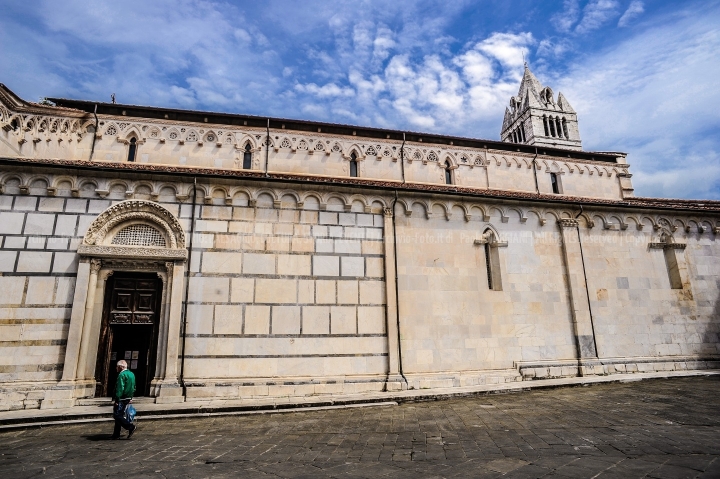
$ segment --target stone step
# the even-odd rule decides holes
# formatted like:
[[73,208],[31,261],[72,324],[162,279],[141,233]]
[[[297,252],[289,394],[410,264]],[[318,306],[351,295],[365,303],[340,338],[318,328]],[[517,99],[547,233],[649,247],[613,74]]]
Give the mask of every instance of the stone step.
[[[76,401],[76,405],[81,406],[108,406],[112,405],[112,399],[108,397],[102,397],[100,398],[81,398]],[[155,398],[151,397],[138,397],[133,399],[133,404],[152,404],[155,402]]]

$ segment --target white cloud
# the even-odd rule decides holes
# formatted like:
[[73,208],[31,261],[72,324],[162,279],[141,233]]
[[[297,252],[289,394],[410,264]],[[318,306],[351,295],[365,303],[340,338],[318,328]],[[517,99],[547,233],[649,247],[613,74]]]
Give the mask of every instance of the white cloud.
[[[477,136],[477,123],[492,125],[493,130],[499,129],[505,104],[516,91],[522,74],[523,54],[527,54],[528,46],[535,43],[530,33],[510,33],[496,32],[455,55],[430,54],[417,59],[408,54],[391,55],[383,70],[376,73],[369,73],[353,65],[346,74],[347,80],[356,93],[353,118],[385,124],[388,118],[395,118],[395,125],[407,124],[413,128],[420,128],[443,132]],[[316,84],[295,86],[295,91],[311,97],[299,102],[311,102],[327,96]],[[360,37],[356,28],[353,37],[361,52],[376,39],[367,35],[368,30],[363,28]],[[336,111],[347,111],[347,105],[335,104]]]
[[587,4],[583,10],[583,15],[581,21],[574,30],[578,33],[586,33],[599,28],[605,23],[618,14],[618,2],[615,0],[592,0]]
[[563,5],[563,10],[552,17],[551,21],[558,30],[562,32],[569,32],[573,25],[578,21],[580,12],[578,0],[564,0]]
[[633,0],[619,20],[618,23],[618,27],[624,27],[628,25],[630,21],[644,12],[644,3],[639,0]]
[[720,125],[716,104],[720,104],[720,92],[715,85],[720,72],[720,62],[715,54],[720,48],[719,14],[715,12],[701,17],[672,18],[671,22],[657,25],[628,39],[604,54],[593,57],[574,65],[569,73],[558,85],[578,112],[580,130],[584,148],[591,150],[627,151],[637,195],[648,196],[720,197],[720,139],[717,135]]
[[351,88],[345,87],[340,87],[334,83],[330,83],[322,86],[319,86],[314,83],[307,84],[297,84],[294,89],[300,92],[312,94],[321,98],[336,97],[351,97],[355,95],[355,91]]

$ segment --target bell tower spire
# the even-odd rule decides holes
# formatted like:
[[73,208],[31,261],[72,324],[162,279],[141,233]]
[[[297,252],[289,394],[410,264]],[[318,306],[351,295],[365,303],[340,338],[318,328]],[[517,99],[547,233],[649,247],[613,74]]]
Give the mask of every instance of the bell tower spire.
[[525,61],[524,72],[517,96],[511,97],[509,105],[506,109],[501,132],[501,141],[523,144],[573,149],[578,150],[582,149],[576,113],[562,93],[558,93],[556,100],[551,87],[543,86],[531,71]]

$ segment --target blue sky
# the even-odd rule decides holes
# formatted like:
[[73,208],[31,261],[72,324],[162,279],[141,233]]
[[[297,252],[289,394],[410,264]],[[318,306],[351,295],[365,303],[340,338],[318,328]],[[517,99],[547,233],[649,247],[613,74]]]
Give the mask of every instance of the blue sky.
[[306,119],[494,139],[498,139],[505,106],[518,89],[524,56],[541,82],[563,92],[578,114],[584,150],[627,151],[637,195],[671,197],[720,199],[720,1],[603,0],[371,1],[273,1],[261,2],[178,0],[139,1],[33,0],[26,2],[0,0],[0,80],[27,100],[55,96],[107,101],[114,91],[119,102]]

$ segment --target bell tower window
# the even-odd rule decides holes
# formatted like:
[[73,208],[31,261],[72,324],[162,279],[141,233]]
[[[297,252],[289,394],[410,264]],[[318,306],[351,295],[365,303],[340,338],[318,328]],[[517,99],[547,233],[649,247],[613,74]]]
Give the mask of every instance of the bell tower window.
[[357,156],[355,152],[354,151],[351,155],[350,163],[349,167],[350,171],[350,176],[353,177],[358,177],[358,173]]
[[549,131],[548,121],[547,116],[544,115],[543,118],[544,132],[546,137],[550,136]]
[[249,143],[245,145],[245,147],[243,155],[243,169],[251,169],[252,167],[252,158],[251,147]]
[[134,137],[129,140],[128,156],[127,161],[129,162],[133,162],[135,161],[137,146],[137,139]]
[[564,117],[562,120],[562,128],[565,138],[569,139],[569,137],[566,119]]

